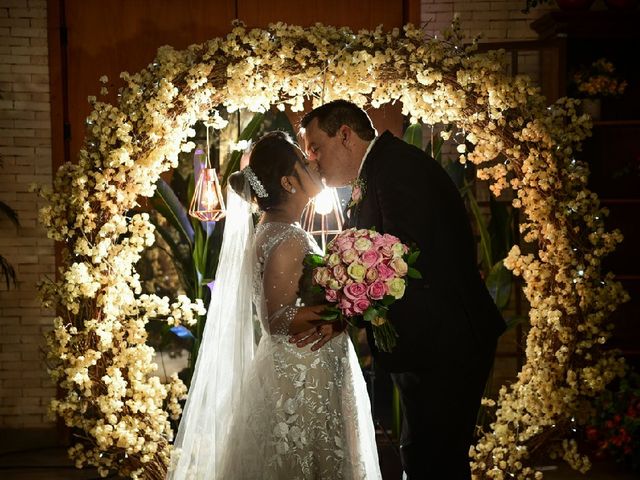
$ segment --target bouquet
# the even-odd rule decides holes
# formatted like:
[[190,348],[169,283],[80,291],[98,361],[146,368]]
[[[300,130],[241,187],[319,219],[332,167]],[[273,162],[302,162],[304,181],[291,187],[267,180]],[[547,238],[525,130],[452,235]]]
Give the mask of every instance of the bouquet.
[[343,321],[359,317],[371,323],[376,347],[382,351],[391,352],[396,344],[397,332],[387,318],[389,306],[404,296],[408,278],[422,278],[420,273],[413,267],[420,251],[410,248],[393,235],[379,233],[373,230],[351,228],[340,233],[327,246],[327,250],[324,256],[312,254],[306,257],[305,262],[313,268],[313,283],[315,288],[324,293],[325,299],[332,304],[323,314],[323,319]]

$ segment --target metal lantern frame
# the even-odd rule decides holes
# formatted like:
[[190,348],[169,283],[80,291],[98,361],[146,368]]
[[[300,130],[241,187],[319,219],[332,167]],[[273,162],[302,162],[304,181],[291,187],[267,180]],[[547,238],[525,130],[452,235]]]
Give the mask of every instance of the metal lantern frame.
[[205,155],[205,164],[198,176],[189,208],[189,215],[203,221],[217,221],[223,218],[226,214],[226,210],[222,191],[215,168],[212,168],[209,156],[210,146],[209,129],[211,125],[206,123],[206,143],[207,149]]
[[[305,208],[302,215],[302,225],[305,231],[314,236],[319,236],[321,240],[322,251],[326,250],[326,246],[329,236],[336,235],[342,232],[344,221],[344,216],[341,208],[337,190],[334,188],[324,187],[330,192],[332,209],[329,213],[325,214],[317,212],[316,201],[320,194],[312,199]],[[335,227],[330,227],[331,215],[335,221]],[[319,223],[319,227],[315,226]],[[318,220],[317,216],[321,217]]]

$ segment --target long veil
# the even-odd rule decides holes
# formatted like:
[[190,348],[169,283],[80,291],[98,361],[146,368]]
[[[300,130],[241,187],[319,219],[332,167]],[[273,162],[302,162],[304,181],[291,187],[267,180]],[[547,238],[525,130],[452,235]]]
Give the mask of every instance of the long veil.
[[[219,476],[223,449],[230,430],[233,409],[239,402],[246,372],[255,350],[252,301],[255,255],[253,248],[254,228],[250,205],[229,186],[227,196],[227,214],[224,235],[213,289],[202,340],[192,379],[189,393],[177,433],[167,478],[178,480],[189,478],[213,479]],[[245,191],[249,187],[245,181]]]

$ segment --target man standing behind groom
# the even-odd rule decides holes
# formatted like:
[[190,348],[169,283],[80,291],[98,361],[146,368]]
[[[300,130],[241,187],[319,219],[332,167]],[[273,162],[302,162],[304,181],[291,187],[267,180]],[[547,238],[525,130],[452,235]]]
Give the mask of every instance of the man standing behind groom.
[[[476,263],[476,246],[462,199],[456,187],[442,167],[424,152],[394,137],[388,130],[378,137],[367,113],[351,102],[336,100],[310,111],[301,121],[305,146],[310,162],[315,163],[328,186],[344,186],[357,181],[361,194],[350,211],[346,227],[373,228],[378,232],[396,235],[406,244],[414,244],[421,252],[415,267],[422,273],[423,279],[409,281],[405,296],[391,306],[388,317],[398,332],[397,345],[391,354],[376,350],[371,329],[367,324],[368,339],[375,359],[382,368],[389,371],[400,393],[403,416],[401,439],[401,455],[404,470],[410,480],[465,480],[470,478],[469,451],[481,398],[493,362],[497,339],[505,328],[505,324],[481,278]],[[332,336],[319,337],[311,331],[296,337],[299,346],[316,341],[315,347],[323,346]]]

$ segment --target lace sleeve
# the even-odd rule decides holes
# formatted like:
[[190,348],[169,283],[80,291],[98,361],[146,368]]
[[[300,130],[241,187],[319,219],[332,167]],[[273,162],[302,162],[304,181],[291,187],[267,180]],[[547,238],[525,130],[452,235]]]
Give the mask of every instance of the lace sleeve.
[[299,283],[303,270],[303,262],[307,249],[304,236],[295,233],[288,236],[271,249],[264,267],[263,286],[266,305],[269,329],[271,334],[280,334],[285,335],[289,333],[289,328],[301,303],[298,294]]

